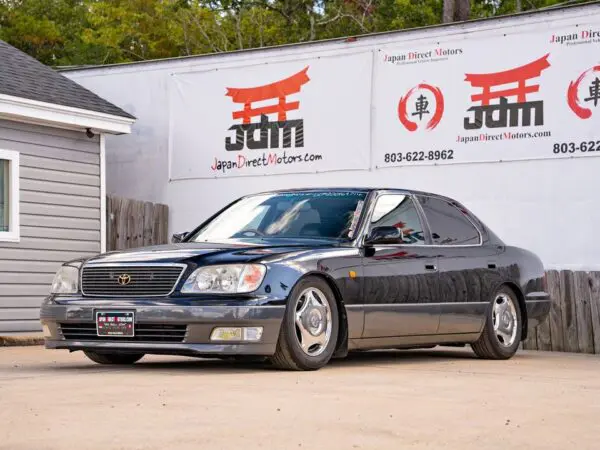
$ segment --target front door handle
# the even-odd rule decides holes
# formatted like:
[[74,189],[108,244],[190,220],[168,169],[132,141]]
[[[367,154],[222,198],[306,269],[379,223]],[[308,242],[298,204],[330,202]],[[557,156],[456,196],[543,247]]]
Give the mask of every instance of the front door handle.
[[433,264],[426,264],[425,267],[425,269],[431,271],[435,271],[437,269],[435,265]]

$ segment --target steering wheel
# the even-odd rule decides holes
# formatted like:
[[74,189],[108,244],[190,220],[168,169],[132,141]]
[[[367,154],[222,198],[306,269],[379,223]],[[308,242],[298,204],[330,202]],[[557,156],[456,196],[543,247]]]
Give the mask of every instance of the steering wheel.
[[235,236],[232,237],[255,237],[259,236],[262,237],[266,235],[262,232],[256,229],[247,229],[239,232],[233,235]]

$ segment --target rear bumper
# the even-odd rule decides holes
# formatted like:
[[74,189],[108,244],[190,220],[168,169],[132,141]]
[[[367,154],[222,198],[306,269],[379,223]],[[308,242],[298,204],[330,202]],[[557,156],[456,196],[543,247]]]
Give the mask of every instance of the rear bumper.
[[531,293],[526,296],[525,301],[527,311],[528,325],[529,327],[536,326],[547,318],[550,312],[552,304],[552,300],[548,294],[543,292],[535,293]]
[[[45,347],[51,349],[88,350],[134,352],[153,354],[167,354],[197,356],[208,355],[274,355],[281,325],[285,311],[285,305],[225,306],[188,306],[174,305],[164,306],[146,305],[108,306],[104,303],[95,304],[91,301],[90,304],[64,305],[53,303],[47,303],[42,306],[40,316],[45,333]],[[185,334],[181,342],[130,341],[126,338],[115,339],[111,338],[65,338],[61,325],[76,324],[86,324],[95,327],[95,313],[99,310],[121,310],[134,311],[136,326],[141,324],[186,325]],[[217,342],[210,340],[210,334],[215,327],[258,327],[263,327],[263,333],[260,341],[251,343],[231,341]]]

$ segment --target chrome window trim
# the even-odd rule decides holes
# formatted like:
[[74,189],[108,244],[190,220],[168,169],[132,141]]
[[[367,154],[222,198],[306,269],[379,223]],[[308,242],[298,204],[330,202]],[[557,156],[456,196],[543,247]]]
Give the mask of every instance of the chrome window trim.
[[[167,297],[173,294],[173,293],[180,282],[188,266],[186,264],[178,263],[97,263],[86,263],[81,266],[79,277],[81,293],[84,297],[103,298],[133,298],[140,297],[144,298],[157,297]],[[84,268],[103,267],[101,268],[142,267],[158,267],[156,266],[175,267],[180,267],[181,271],[170,292],[166,294],[156,295],[142,295],[138,294],[132,295],[123,294],[117,295],[108,295],[86,294],[83,289],[83,272]]]

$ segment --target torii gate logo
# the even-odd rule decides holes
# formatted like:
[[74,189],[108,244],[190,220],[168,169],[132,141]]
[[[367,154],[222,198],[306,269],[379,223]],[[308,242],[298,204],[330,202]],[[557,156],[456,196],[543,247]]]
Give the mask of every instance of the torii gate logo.
[[[249,88],[227,88],[226,96],[230,96],[234,103],[243,104],[243,109],[232,112],[233,120],[242,119],[242,123],[232,125],[229,130],[235,131],[235,139],[233,143],[231,137],[225,137],[225,148],[229,151],[239,151],[245,148],[252,149],[265,149],[290,148],[292,144],[292,134],[294,134],[294,147],[304,147],[304,140],[303,119],[287,120],[287,112],[299,109],[300,101],[287,102],[287,96],[300,92],[302,86],[311,80],[307,74],[308,66],[299,72],[285,79],[266,85]],[[252,103],[273,99],[279,100],[276,104],[252,108]],[[277,114],[277,122],[269,122],[268,114]],[[251,119],[256,117],[261,119],[253,123]],[[280,129],[283,135],[280,140]]]
[[[539,84],[527,85],[527,81],[534,78],[540,77],[542,71],[551,66],[548,60],[548,54],[528,64],[512,69],[500,72],[484,74],[466,74],[465,81],[469,82],[473,88],[482,88],[481,92],[470,96],[473,102],[481,102],[481,106],[473,106],[466,111],[474,112],[473,122],[469,117],[464,117],[464,128],[468,130],[479,129],[484,126],[488,128],[496,128],[525,126],[531,126],[532,112],[534,113],[534,126],[542,126],[544,121],[543,112],[543,100],[527,101],[527,95],[537,93],[540,88]],[[503,89],[492,91],[491,87],[511,85]],[[508,97],[515,97],[517,102],[509,102]],[[493,105],[489,101],[499,99],[499,103]]]

